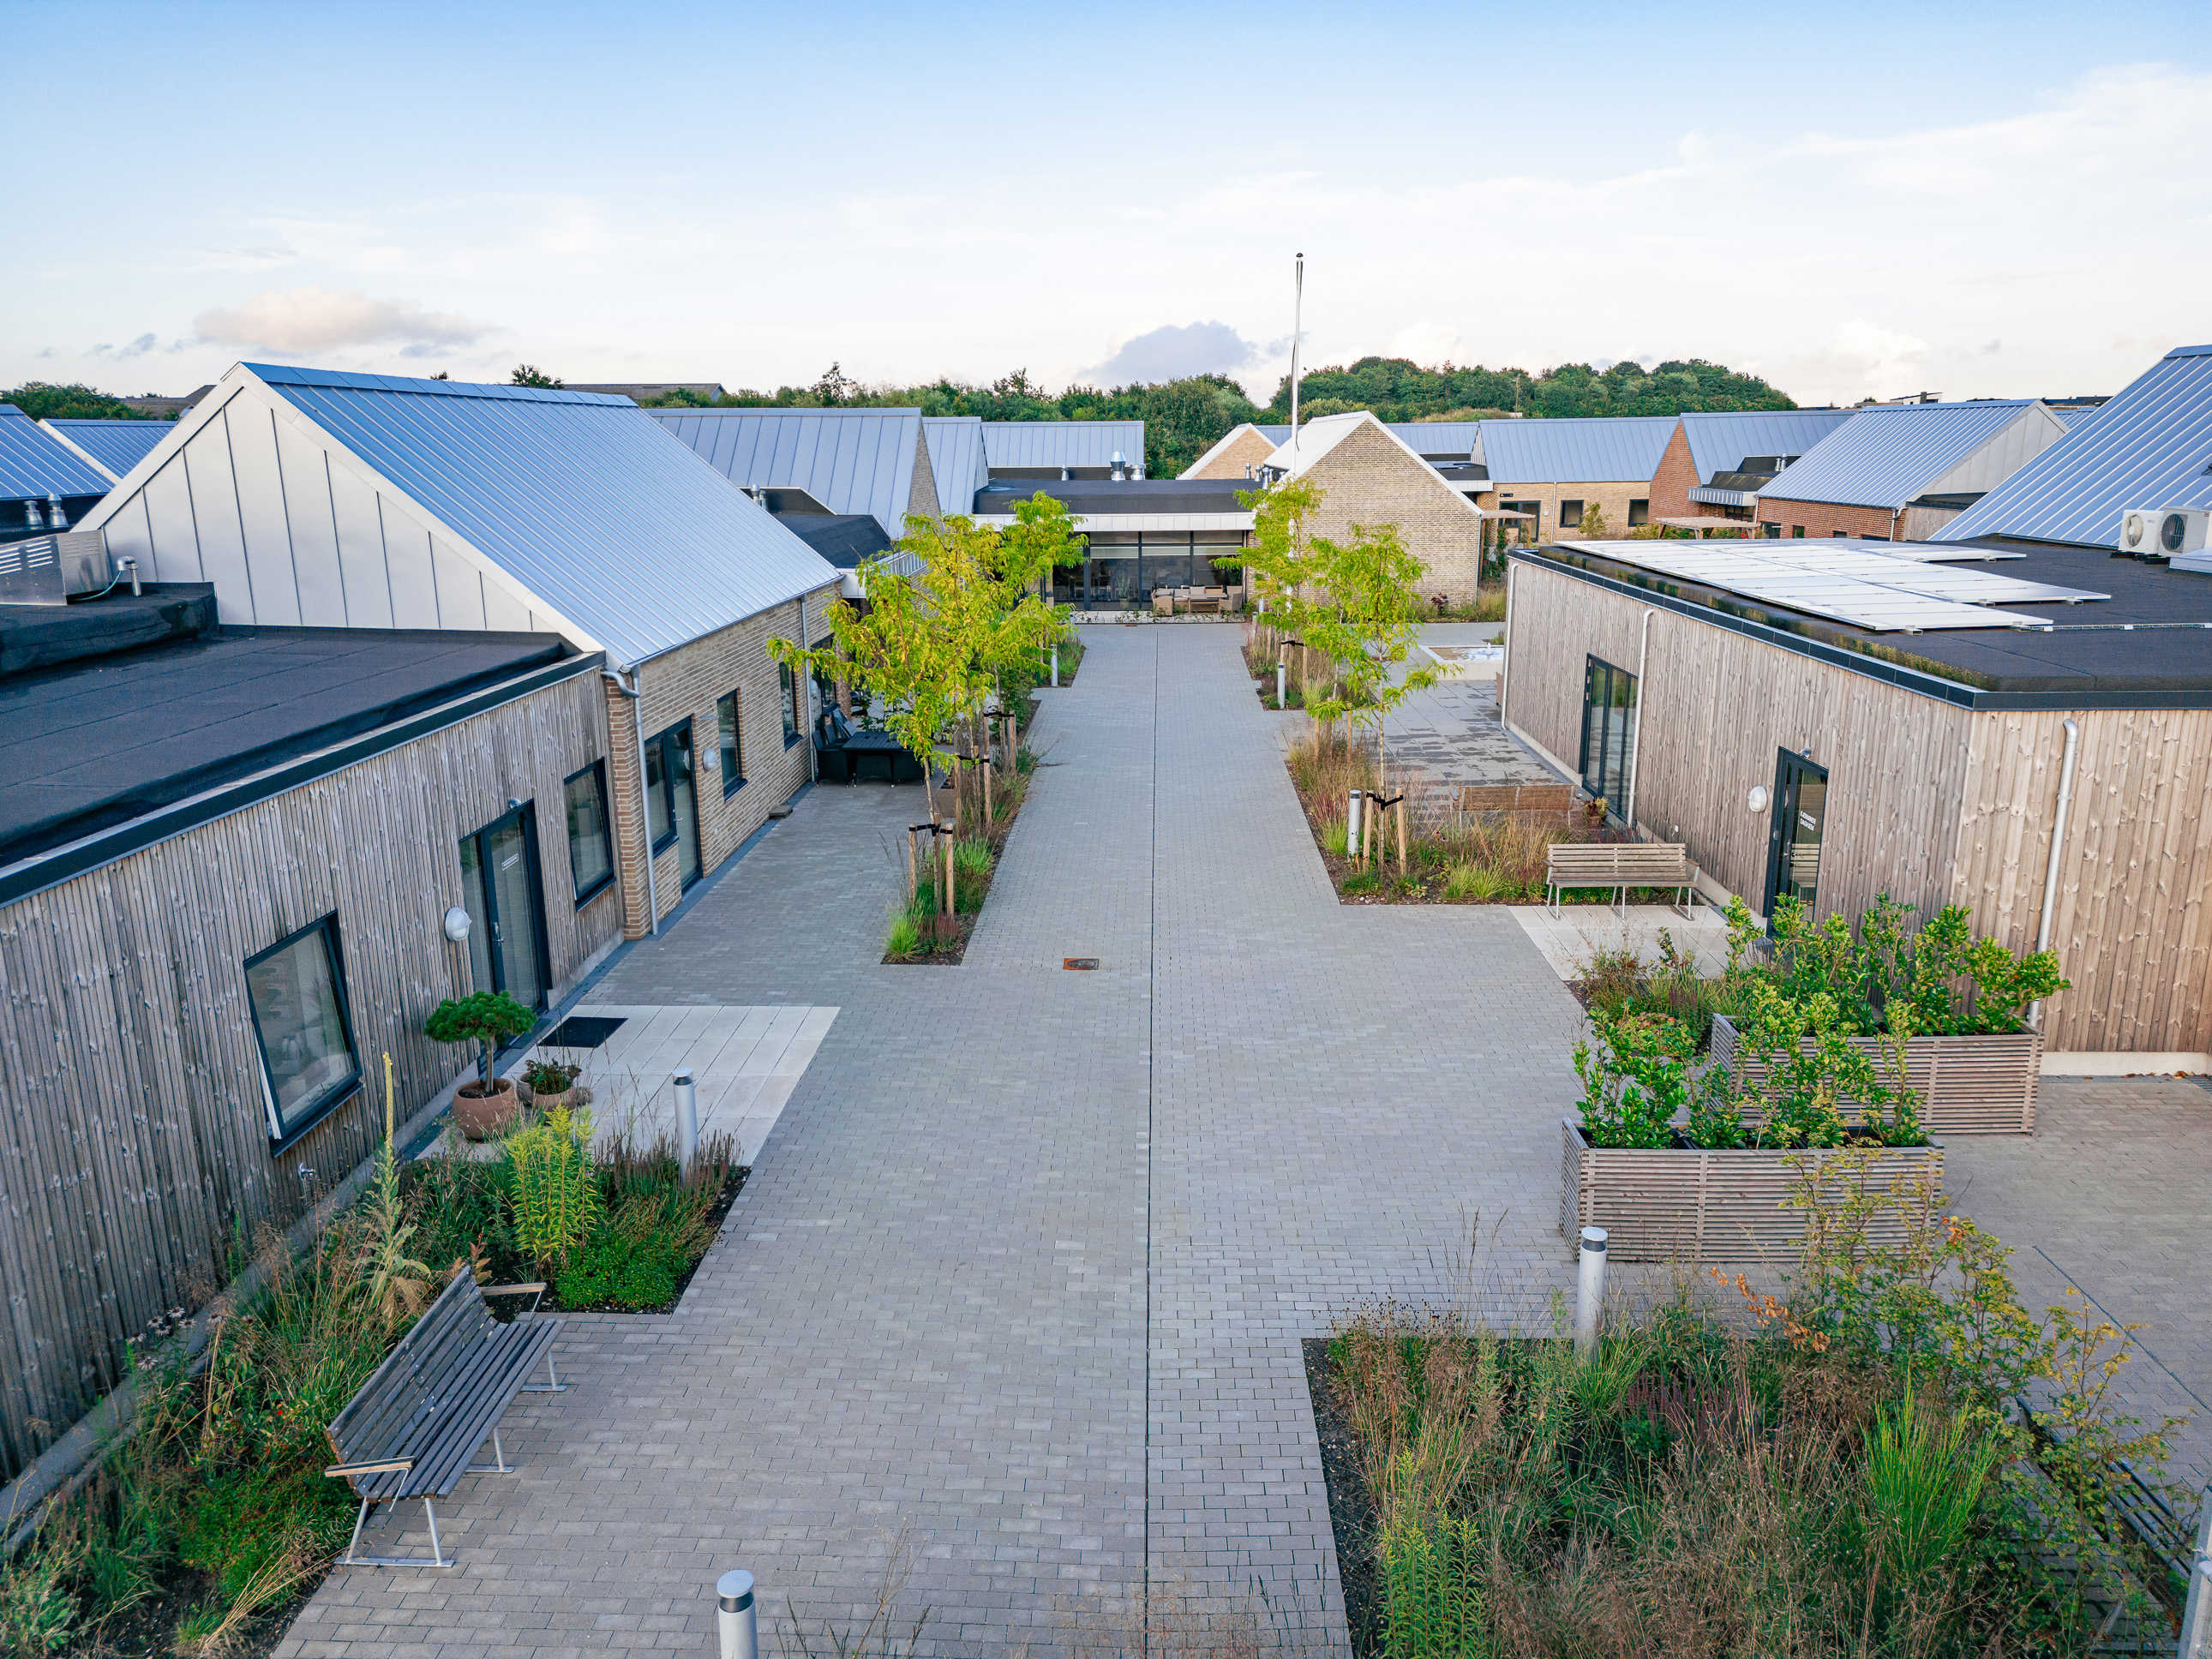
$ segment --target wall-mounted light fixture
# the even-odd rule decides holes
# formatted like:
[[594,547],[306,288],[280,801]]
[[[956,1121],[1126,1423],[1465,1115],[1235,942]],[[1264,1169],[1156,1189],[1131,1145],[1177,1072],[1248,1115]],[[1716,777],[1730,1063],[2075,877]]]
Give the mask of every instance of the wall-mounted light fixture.
[[1749,791],[1747,799],[1747,810],[1755,813],[1765,809],[1770,800],[1769,790],[1763,785],[1755,785]]
[[453,906],[446,912],[443,920],[443,931],[448,939],[456,943],[465,943],[471,933],[471,921],[469,912],[462,906]]

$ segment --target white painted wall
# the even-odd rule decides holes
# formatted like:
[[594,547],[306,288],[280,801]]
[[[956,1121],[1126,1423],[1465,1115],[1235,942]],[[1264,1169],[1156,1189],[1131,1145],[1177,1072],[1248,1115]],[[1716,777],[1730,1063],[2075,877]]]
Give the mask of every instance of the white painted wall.
[[2008,424],[1924,489],[1923,494],[1985,493],[1994,489],[2065,434],[2065,427],[2046,406],[2037,401],[2024,407]]
[[539,609],[497,568],[453,542],[407,498],[389,489],[269,389],[236,370],[85,520],[80,529],[104,531],[111,557],[133,556],[148,580],[214,583],[220,621],[233,624],[572,633]]

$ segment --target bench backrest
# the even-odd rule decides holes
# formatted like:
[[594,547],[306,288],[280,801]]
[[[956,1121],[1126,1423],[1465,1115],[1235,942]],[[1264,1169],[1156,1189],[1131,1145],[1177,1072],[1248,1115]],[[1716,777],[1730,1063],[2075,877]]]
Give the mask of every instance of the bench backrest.
[[471,1268],[464,1267],[328,1427],[329,1438],[343,1462],[367,1462],[393,1455],[416,1425],[446,1409],[497,1329]]
[[1625,882],[1628,884],[1675,884],[1687,878],[1686,847],[1682,844],[1640,842],[1602,843],[1555,842],[1547,849],[1547,870],[1552,880]]

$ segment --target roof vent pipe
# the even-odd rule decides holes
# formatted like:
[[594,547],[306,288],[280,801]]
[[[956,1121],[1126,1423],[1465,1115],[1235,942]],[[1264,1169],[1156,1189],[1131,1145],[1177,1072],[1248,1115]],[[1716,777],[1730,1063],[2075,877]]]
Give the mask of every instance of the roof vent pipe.
[[46,499],[46,509],[48,527],[57,532],[65,531],[68,527],[68,522],[63,506],[58,495],[50,493]]
[[22,504],[27,527],[35,532],[43,527],[44,522],[40,504],[35,498],[24,498]]

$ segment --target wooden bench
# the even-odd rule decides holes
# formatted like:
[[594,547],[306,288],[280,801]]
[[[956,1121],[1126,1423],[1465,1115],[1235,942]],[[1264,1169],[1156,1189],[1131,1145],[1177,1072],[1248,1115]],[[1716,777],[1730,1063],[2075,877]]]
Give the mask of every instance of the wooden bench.
[[[433,1501],[448,1497],[464,1474],[511,1474],[498,1438],[498,1419],[518,1392],[565,1392],[554,1369],[550,1349],[564,1322],[535,1316],[544,1283],[481,1288],[465,1266],[327,1428],[330,1442],[341,1462],[324,1473],[348,1480],[362,1504],[342,1565],[452,1567],[457,1560],[441,1554]],[[431,1536],[429,1558],[360,1555],[362,1530],[378,1504],[419,1498],[423,1502]],[[512,1324],[493,1319],[484,1297],[533,1294],[532,1307]],[[484,1466],[470,1461],[489,1435],[496,1462]],[[526,1380],[542,1358],[548,1381],[534,1384]]]
[[1632,842],[1614,843],[1555,842],[1547,852],[1547,902],[1555,917],[1559,912],[1559,895],[1567,889],[1611,888],[1616,890],[1616,908],[1625,914],[1626,891],[1632,887],[1671,889],[1678,892],[1675,908],[1688,915],[1687,895],[1692,884],[1685,846],[1681,844]]

